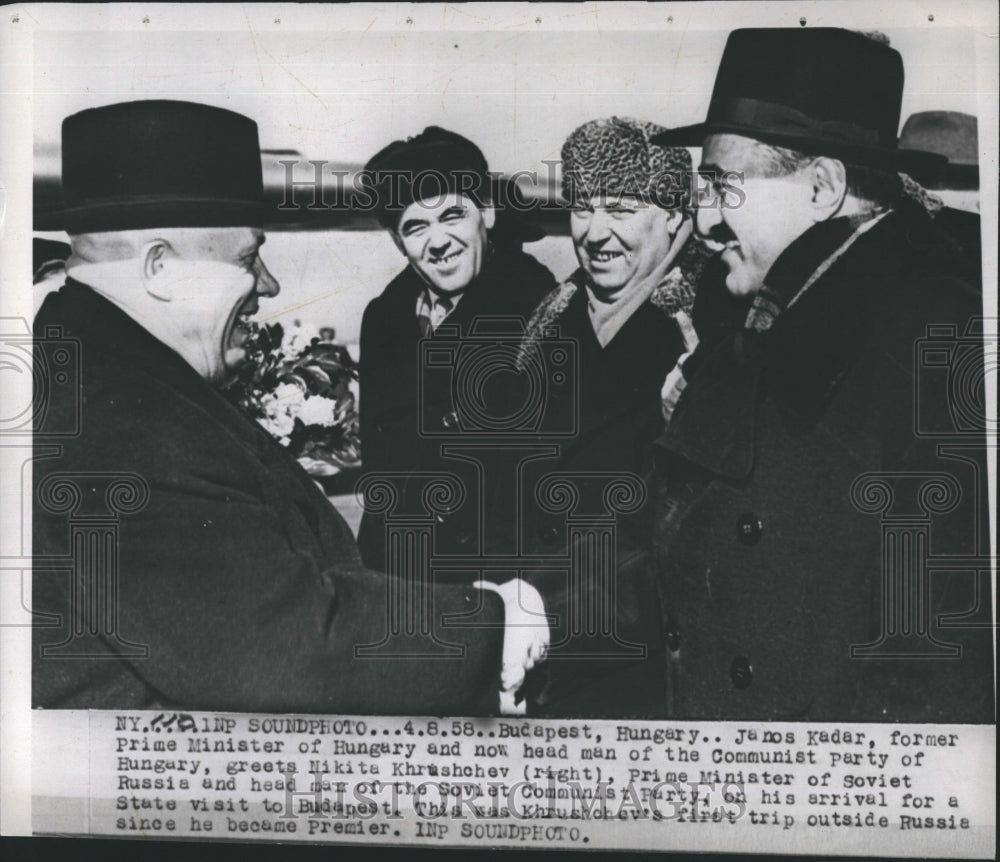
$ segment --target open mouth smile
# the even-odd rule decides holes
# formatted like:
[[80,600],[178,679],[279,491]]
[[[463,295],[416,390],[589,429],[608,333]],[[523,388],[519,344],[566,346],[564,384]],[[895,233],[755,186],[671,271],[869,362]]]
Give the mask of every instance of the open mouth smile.
[[700,238],[700,240],[706,248],[715,253],[721,253],[727,251],[738,251],[740,248],[740,243],[735,239],[724,242],[707,238]]
[[251,330],[251,319],[257,312],[259,308],[257,301],[255,299],[249,303],[242,306],[238,311],[234,320],[230,337],[230,342],[241,346],[249,337]]
[[431,263],[437,266],[446,266],[458,258],[465,250],[459,249],[447,255],[432,260]]
[[602,251],[600,252],[593,252],[588,255],[591,261],[598,263],[608,263],[624,256],[622,252],[614,251]]

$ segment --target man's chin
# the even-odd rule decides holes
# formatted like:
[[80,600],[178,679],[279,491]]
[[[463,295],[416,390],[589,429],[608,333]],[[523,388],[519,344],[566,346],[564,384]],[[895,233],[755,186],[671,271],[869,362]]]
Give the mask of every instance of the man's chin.
[[730,267],[728,275],[726,276],[725,283],[727,290],[734,296],[745,296],[757,293],[763,285],[754,276],[741,267],[735,268]]
[[597,299],[603,302],[613,302],[628,293],[629,284],[621,284],[620,280],[595,279],[591,276],[590,285],[593,293]]
[[232,378],[240,368],[248,361],[245,349],[241,346],[231,346],[225,350],[222,375],[228,378]]

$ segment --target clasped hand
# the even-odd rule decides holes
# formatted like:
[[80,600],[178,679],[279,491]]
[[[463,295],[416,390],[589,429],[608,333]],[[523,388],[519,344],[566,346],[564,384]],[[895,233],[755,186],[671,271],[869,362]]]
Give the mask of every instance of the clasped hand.
[[501,585],[482,580],[475,582],[474,586],[497,593],[504,601],[505,619],[500,697],[500,712],[507,715],[525,714],[526,702],[515,703],[515,694],[524,681],[527,672],[546,658],[550,642],[549,626],[545,613],[544,603],[537,589],[518,577]]

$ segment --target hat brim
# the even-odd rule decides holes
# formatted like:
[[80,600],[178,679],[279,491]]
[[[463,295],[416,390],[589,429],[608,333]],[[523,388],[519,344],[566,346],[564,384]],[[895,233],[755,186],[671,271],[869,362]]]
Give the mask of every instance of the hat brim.
[[937,154],[915,150],[903,150],[896,148],[871,147],[806,136],[777,133],[738,124],[718,123],[702,123],[670,129],[651,138],[652,142],[660,146],[682,146],[701,147],[706,136],[717,134],[736,134],[770,144],[804,152],[826,155],[857,165],[907,173],[932,171],[946,164],[944,157]]
[[173,196],[133,197],[124,198],[109,198],[39,209],[34,213],[34,229],[41,231],[61,230],[70,233],[85,233],[175,227],[235,227],[240,226],[263,227],[267,208],[259,201]]

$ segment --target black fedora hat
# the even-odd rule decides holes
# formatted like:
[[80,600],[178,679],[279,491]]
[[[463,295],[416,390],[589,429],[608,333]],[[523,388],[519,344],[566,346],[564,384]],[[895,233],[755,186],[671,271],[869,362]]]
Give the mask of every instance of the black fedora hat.
[[899,150],[897,140],[904,80],[903,62],[899,53],[888,45],[858,32],[835,28],[737,29],[730,34],[721,60],[705,123],[669,130],[653,140],[659,144],[700,146],[705,136],[720,133],[736,134],[810,154],[833,156],[850,163],[889,170],[907,170],[931,166],[942,158],[929,153]]
[[85,110],[64,119],[62,126],[62,202],[56,207],[35,213],[35,227],[39,230],[64,230],[70,233],[98,232],[163,227],[257,226],[263,223],[263,186],[257,126],[253,120],[232,111],[190,102],[161,100],[127,102]]
[[938,170],[914,175],[915,179],[927,188],[938,190],[970,190],[979,188],[978,147],[978,122],[976,116],[952,111],[936,110],[915,113],[908,118],[900,135],[900,148],[906,150],[917,150],[941,154],[947,161]]

